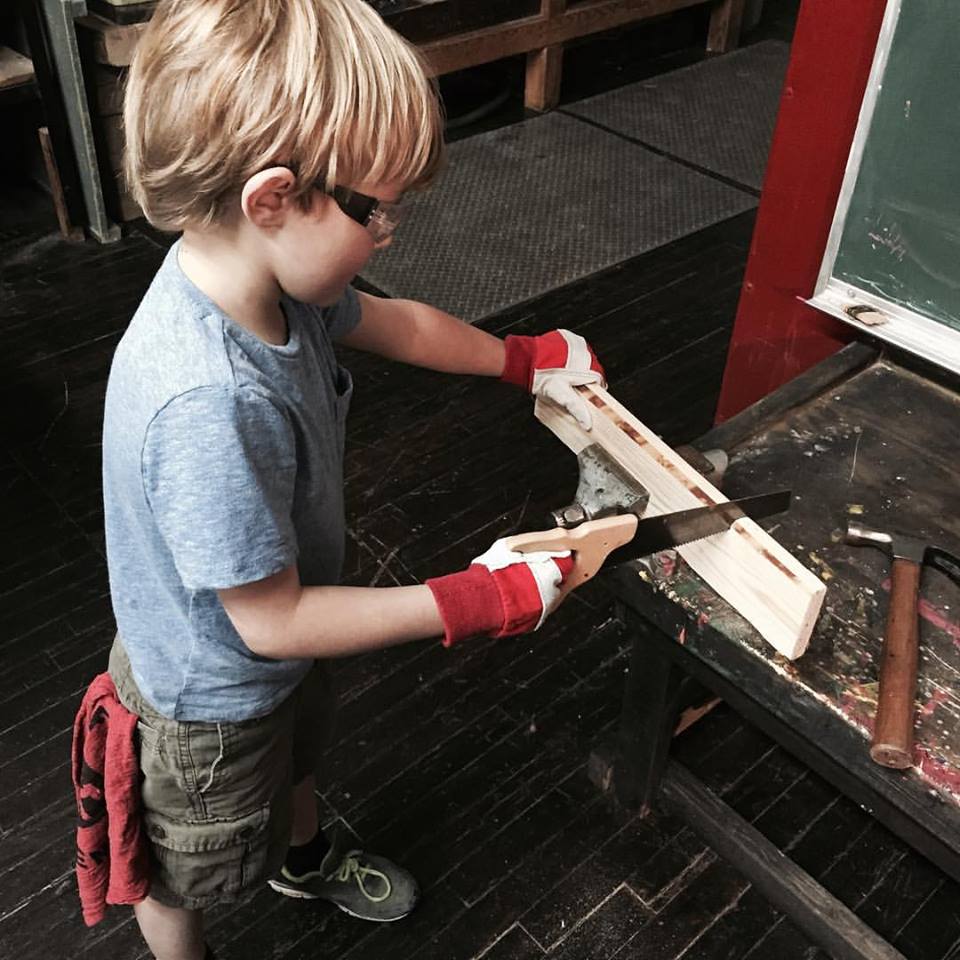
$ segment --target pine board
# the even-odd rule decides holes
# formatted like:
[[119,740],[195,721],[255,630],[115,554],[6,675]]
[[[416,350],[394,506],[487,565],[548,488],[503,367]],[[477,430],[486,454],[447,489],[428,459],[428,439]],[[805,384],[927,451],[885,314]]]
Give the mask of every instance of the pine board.
[[[802,565],[755,522],[745,518],[734,523],[728,531],[705,540],[681,546],[678,551],[691,568],[746,619],[780,653],[792,660],[804,653],[821,608],[826,588],[819,578]],[[578,388],[595,408],[592,431],[584,431],[568,414],[543,401],[537,403],[537,417],[576,453],[595,442],[650,491],[648,511],[651,515],[724,502],[728,499],[602,388],[592,385]]]

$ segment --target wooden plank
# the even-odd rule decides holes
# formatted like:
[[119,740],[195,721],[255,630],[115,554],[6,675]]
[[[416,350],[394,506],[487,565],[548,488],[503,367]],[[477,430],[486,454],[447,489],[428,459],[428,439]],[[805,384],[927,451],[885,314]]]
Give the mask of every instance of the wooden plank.
[[[562,73],[563,47],[560,43],[529,52],[526,65],[525,90],[525,107],[529,110],[541,112],[553,109],[559,103]],[[566,12],[567,0],[541,0],[541,16],[547,19],[554,19]]]
[[92,85],[91,108],[95,115],[101,117],[116,116],[122,114],[123,104],[124,84],[127,72],[127,68],[116,68],[101,64],[90,64],[86,69],[87,74],[93,81]]
[[121,175],[117,175],[117,213],[118,219],[124,222],[139,218],[143,216],[143,212],[136,200],[130,195],[123,185]]
[[118,24],[96,15],[88,15],[77,19],[77,24],[90,33],[92,38],[94,55],[97,62],[117,67],[129,66],[140,37],[146,29],[147,23]]
[[[723,534],[679,547],[679,554],[710,587],[740,613],[778,652],[793,660],[804,652],[818,615],[826,589],[823,583],[753,521],[744,517]],[[727,501],[726,497],[603,389],[591,384],[578,389],[594,408],[592,431],[584,431],[569,414],[550,404],[539,401],[535,413],[574,453],[595,442],[650,491],[649,514],[656,514]]]
[[446,37],[421,45],[420,50],[433,73],[438,75],[543,48],[627,24],[700,4],[704,0],[595,0],[569,8],[563,15],[548,19],[539,15],[506,22],[478,30]]
[[[420,49],[434,74],[439,75],[514,55],[546,50],[573,39],[700,4],[704,0],[592,0],[550,17],[538,15],[511,20],[463,33],[455,34],[422,44]],[[97,15],[89,15],[76,21],[95,35],[94,49],[97,62],[115,66],[128,66],[146,22],[119,24]],[[550,89],[546,81],[558,82],[560,56],[556,53],[547,54],[535,70],[542,68],[546,92]],[[728,4],[742,7],[743,0],[727,0]],[[717,27],[717,37],[724,32]]]
[[528,111],[542,112],[551,110],[559,104],[562,74],[563,46],[557,44],[527,54],[525,81],[525,106]]
[[75,242],[83,241],[83,230],[71,223],[61,180],[54,153],[48,128],[44,126],[37,130],[51,194],[61,234],[65,239]]
[[113,116],[100,118],[98,122],[99,145],[103,146],[105,155],[102,159],[106,159],[104,174],[105,179],[107,172],[118,173],[122,171],[125,145],[125,134],[122,113]]
[[34,78],[34,69],[32,61],[27,57],[5,46],[0,46],[0,89],[10,88],[31,82]]
[[707,53],[725,53],[737,46],[739,38],[745,4],[745,0],[715,0],[709,26],[707,44]]
[[670,762],[663,783],[663,797],[671,811],[678,813],[713,849],[744,874],[773,905],[787,914],[811,939],[825,947],[836,960],[906,960],[902,955],[770,842],[756,829],[717,797],[681,764]]

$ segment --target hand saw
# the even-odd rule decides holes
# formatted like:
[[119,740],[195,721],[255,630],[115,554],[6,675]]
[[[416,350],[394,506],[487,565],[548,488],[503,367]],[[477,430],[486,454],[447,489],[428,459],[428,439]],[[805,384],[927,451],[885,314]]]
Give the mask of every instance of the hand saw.
[[519,534],[505,539],[508,548],[523,554],[543,550],[571,550],[574,556],[574,567],[562,586],[563,596],[594,576],[599,570],[726,531],[735,522],[744,517],[759,519],[789,510],[792,491],[784,490],[640,519],[631,512],[585,522],[574,527]]

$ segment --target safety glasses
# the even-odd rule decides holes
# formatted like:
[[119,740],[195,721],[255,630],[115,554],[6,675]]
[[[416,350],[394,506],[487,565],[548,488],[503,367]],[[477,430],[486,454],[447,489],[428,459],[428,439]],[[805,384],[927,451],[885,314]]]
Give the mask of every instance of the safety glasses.
[[381,243],[393,234],[401,220],[403,205],[399,202],[391,203],[344,187],[336,186],[328,191],[343,213],[362,226],[370,233],[375,244]]

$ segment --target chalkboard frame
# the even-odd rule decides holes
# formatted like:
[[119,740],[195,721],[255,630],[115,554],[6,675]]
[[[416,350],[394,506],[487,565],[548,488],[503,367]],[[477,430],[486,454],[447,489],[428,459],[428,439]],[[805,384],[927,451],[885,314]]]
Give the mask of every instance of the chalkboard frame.
[[877,43],[876,51],[864,94],[839,196],[814,293],[807,303],[859,329],[952,371],[960,372],[960,332],[918,312],[858,287],[846,279],[835,277],[833,273],[864,154],[868,146],[869,133],[901,11],[902,0],[888,0]]

